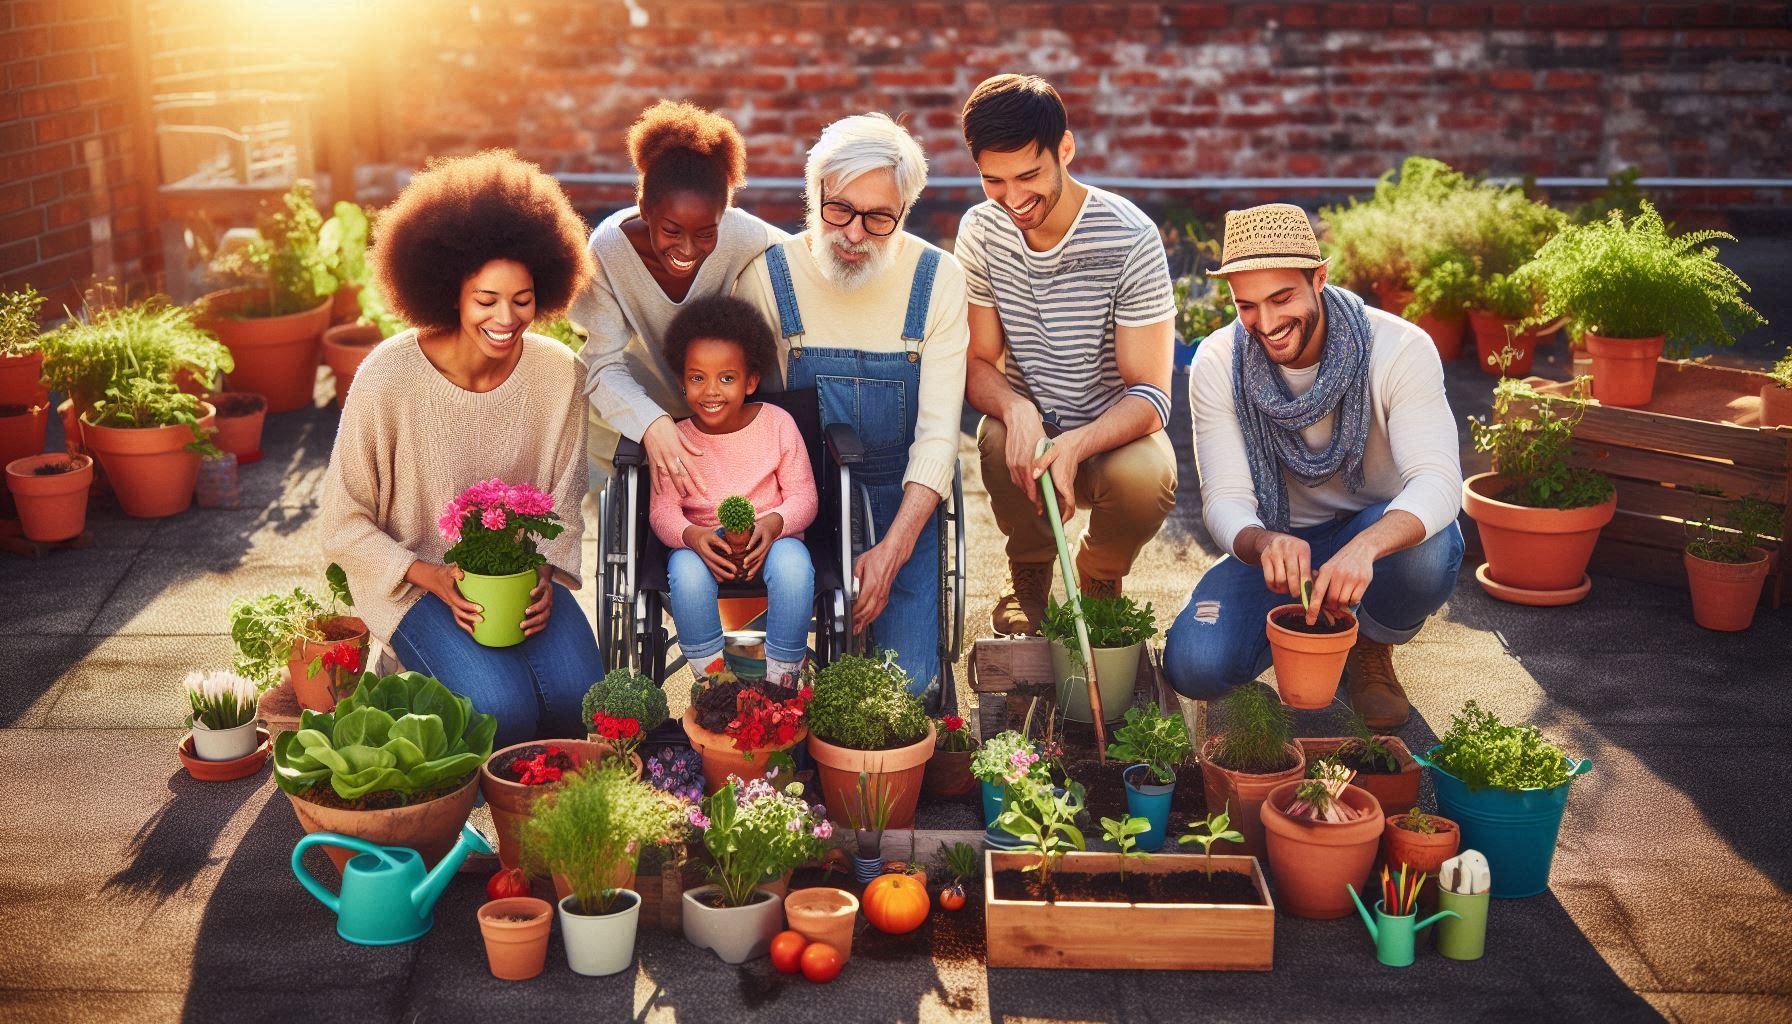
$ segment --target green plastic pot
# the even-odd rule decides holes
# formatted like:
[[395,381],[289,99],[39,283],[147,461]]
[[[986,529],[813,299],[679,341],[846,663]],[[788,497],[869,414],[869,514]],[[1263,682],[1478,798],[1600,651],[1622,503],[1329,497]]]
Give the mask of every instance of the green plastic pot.
[[457,581],[457,589],[463,597],[481,607],[481,621],[474,627],[473,638],[482,645],[497,648],[518,645],[524,640],[521,624],[530,602],[530,595],[539,580],[537,570],[529,569],[517,573],[501,576],[488,576],[464,571],[464,577]]
[[[1117,648],[1092,648],[1104,720],[1119,721],[1132,703],[1139,660],[1144,646],[1143,642]],[[1077,668],[1067,646],[1054,640],[1051,645],[1051,656],[1059,705],[1068,721],[1091,724],[1093,720],[1084,674]]]

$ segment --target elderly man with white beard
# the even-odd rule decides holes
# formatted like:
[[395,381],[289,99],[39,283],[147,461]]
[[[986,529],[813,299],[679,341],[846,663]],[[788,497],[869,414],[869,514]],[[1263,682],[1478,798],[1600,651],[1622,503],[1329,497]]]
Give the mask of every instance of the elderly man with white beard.
[[817,387],[823,422],[850,422],[864,443],[867,463],[854,472],[868,487],[877,541],[852,566],[859,585],[853,609],[855,630],[869,630],[869,649],[892,649],[917,694],[935,686],[939,673],[939,591],[937,507],[950,493],[956,463],[968,344],[966,282],[954,257],[902,229],[926,182],[923,151],[906,129],[881,113],[850,116],[827,126],[808,155],[806,173],[807,230],[769,248],[742,273],[735,292],[761,310],[779,334],[786,388]]

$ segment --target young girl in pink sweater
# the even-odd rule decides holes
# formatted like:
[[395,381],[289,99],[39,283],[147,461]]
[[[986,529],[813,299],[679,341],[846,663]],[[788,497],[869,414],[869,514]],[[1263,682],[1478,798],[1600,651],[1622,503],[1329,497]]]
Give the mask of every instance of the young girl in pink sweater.
[[[693,416],[676,424],[687,454],[682,456],[690,483],[685,497],[669,486],[654,489],[649,518],[658,537],[672,550],[668,565],[671,608],[683,653],[700,681],[719,671],[723,637],[717,602],[719,581],[763,577],[767,592],[766,641],[767,679],[781,682],[799,672],[804,662],[813,603],[814,569],[801,535],[817,514],[818,498],[807,449],[790,415],[771,405],[747,402],[763,375],[775,367],[776,347],[771,329],[752,305],[727,295],[690,300],[669,325],[662,343],[668,366],[682,368],[682,387]],[[755,524],[739,570],[721,533],[716,511],[723,498],[744,496],[756,510]]]

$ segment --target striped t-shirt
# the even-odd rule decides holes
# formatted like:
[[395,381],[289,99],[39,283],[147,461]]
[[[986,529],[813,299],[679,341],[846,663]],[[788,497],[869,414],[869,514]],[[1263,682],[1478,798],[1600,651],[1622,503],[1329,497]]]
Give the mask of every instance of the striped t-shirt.
[[1091,186],[1081,210],[1065,236],[1051,250],[1034,253],[1006,213],[991,200],[971,208],[962,219],[954,253],[966,273],[968,302],[997,309],[1007,341],[1006,374],[1009,384],[1068,430],[1095,420],[1128,391],[1118,369],[1114,343],[1115,326],[1145,326],[1171,318],[1175,307],[1165,252],[1156,225],[1130,201]]

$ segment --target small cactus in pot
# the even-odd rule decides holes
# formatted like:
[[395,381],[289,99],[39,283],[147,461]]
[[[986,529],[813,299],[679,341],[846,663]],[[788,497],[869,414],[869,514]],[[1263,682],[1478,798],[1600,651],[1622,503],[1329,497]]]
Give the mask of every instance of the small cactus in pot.
[[732,550],[738,561],[748,545],[756,520],[756,510],[750,501],[744,497],[736,495],[724,499],[716,508],[717,519]]

